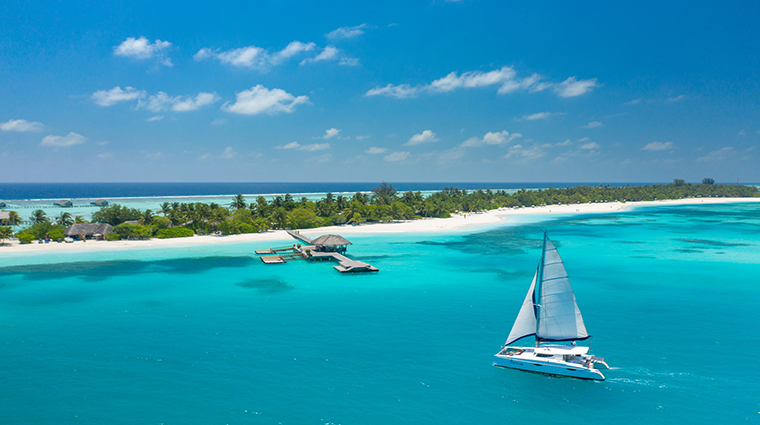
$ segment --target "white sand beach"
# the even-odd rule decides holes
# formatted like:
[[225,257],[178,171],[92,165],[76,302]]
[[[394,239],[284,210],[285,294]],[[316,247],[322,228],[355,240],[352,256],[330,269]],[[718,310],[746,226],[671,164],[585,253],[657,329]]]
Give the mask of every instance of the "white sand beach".
[[[456,214],[449,218],[435,218],[388,223],[365,224],[357,226],[334,226],[300,230],[305,236],[316,237],[324,234],[357,235],[402,233],[453,232],[478,226],[525,222],[535,215],[564,215],[598,213],[611,213],[639,207],[652,206],[713,204],[734,203],[760,203],[760,198],[690,198],[688,199],[620,203],[622,202],[557,205],[521,208],[503,208],[481,213]],[[17,240],[6,240],[4,246],[0,246],[0,253],[37,253],[55,251],[75,251],[122,250],[139,247],[144,248],[150,247],[163,248],[192,245],[272,241],[294,241],[283,229],[259,233],[223,236],[208,235],[183,238],[138,240],[104,241],[77,241],[73,243],[19,244]]]

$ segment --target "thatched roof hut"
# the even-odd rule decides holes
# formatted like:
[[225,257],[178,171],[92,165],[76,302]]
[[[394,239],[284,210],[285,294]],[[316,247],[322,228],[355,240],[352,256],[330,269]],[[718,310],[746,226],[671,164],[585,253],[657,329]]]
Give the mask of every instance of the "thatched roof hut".
[[317,238],[312,241],[313,245],[320,251],[330,251],[345,252],[347,245],[351,245],[352,243],[339,235],[335,235],[327,234],[329,235],[324,235]]
[[103,199],[99,199],[95,201],[90,203],[91,205],[103,207],[109,205],[108,201],[107,201]]
[[113,233],[113,226],[106,223],[81,223],[79,224],[74,224],[70,227],[64,230],[63,233],[66,236],[71,236],[76,237],[83,234],[87,237],[92,237],[95,235],[104,235],[108,233]]
[[5,208],[7,207],[6,203],[5,203],[1,201],[0,202],[0,208]]
[[72,207],[73,205],[72,201],[68,200],[63,200],[54,204],[60,207]]

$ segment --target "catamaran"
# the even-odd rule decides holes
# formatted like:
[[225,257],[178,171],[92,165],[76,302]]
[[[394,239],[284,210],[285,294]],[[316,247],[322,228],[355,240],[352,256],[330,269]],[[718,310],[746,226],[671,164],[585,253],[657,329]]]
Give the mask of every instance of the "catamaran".
[[[605,380],[604,376],[596,367],[609,368],[602,358],[588,354],[589,347],[577,346],[575,342],[591,338],[587,331],[564,265],[555,246],[544,231],[542,256],[526,296],[509,335],[502,349],[495,356],[495,366],[547,374],[594,380]],[[525,337],[535,337],[535,347],[518,347],[510,345]],[[570,345],[557,343],[570,341]]]

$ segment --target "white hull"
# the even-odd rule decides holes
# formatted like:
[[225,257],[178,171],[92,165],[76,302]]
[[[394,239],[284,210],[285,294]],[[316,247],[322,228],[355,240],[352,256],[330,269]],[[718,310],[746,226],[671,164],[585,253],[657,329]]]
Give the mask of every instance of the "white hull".
[[552,347],[541,347],[538,354],[533,347],[510,347],[509,351],[505,350],[495,355],[494,365],[502,367],[538,373],[592,380],[605,380],[604,375],[593,366],[597,363],[604,367],[608,366],[602,361],[594,361],[592,356],[581,354],[568,355],[570,350]]

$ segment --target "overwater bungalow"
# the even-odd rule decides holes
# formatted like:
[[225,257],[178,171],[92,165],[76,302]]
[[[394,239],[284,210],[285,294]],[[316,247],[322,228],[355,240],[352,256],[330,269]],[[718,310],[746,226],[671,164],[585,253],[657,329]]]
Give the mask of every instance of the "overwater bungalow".
[[96,206],[102,207],[107,206],[109,205],[108,201],[107,201],[103,199],[99,199],[97,200],[92,202],[89,204]]
[[5,203],[1,201],[0,202],[0,208],[5,208],[7,207],[6,203]]
[[63,200],[54,204],[55,205],[61,207],[72,207],[73,205],[72,201],[68,200]]
[[319,237],[313,240],[312,243],[316,251],[323,252],[332,252],[345,253],[348,245],[351,245],[352,243],[339,235],[335,235],[328,234]]
[[88,239],[103,239],[107,233],[113,233],[113,226],[106,223],[81,223],[77,224],[74,224],[70,227],[64,230],[63,233],[65,236],[76,237],[80,237],[80,235],[84,235]]

